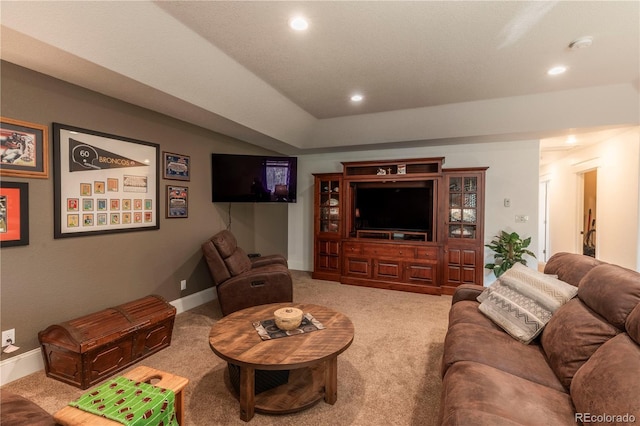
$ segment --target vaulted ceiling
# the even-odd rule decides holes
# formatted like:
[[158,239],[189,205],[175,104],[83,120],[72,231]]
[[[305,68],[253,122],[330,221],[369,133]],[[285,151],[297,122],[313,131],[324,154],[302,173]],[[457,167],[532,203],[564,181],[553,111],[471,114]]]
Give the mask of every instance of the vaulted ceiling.
[[[639,124],[640,32],[640,3],[635,1],[608,2],[556,1],[325,1],[293,2],[255,1],[204,1],[120,2],[103,1],[97,2],[1,2],[2,59],[263,147],[285,153],[293,153],[464,141],[504,140],[559,137],[566,134],[599,131]],[[293,31],[286,23],[296,14],[308,18],[309,28],[303,32]],[[568,67],[564,75],[548,76],[547,69],[558,64]],[[590,47],[570,48],[571,42],[587,37],[592,41]],[[354,92],[365,96],[358,104],[349,99]]]

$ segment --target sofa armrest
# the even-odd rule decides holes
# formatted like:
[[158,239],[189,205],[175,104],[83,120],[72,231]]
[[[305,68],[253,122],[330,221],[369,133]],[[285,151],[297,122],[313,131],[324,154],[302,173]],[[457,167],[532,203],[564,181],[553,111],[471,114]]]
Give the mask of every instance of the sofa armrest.
[[485,290],[485,287],[479,285],[471,284],[462,284],[456,288],[452,298],[452,305],[458,302],[458,301],[467,300],[475,301],[478,296]]
[[252,263],[252,268],[258,268],[269,265],[274,264],[281,264],[288,268],[288,263],[285,257],[279,254],[275,254],[271,255],[250,257],[251,265]]

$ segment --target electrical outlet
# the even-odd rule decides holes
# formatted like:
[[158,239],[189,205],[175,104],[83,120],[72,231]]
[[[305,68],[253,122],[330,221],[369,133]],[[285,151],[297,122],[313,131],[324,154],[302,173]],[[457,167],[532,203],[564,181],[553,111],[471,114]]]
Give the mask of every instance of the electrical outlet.
[[181,280],[180,283],[180,287],[181,291],[186,290],[187,286],[187,281],[185,280]]
[[529,219],[530,218],[526,215],[516,215],[515,218],[515,222],[518,223],[524,223],[528,221]]
[[[2,347],[8,346],[10,343],[14,345],[16,344],[15,335],[15,329],[9,329],[11,330],[2,331]],[[11,342],[8,341],[10,340]]]

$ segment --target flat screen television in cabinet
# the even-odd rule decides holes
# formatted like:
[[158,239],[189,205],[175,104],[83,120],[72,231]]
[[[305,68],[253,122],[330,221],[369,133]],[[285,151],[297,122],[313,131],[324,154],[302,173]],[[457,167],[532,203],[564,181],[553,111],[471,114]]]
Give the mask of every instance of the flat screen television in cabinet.
[[377,231],[390,231],[390,239],[415,239],[427,241],[433,241],[434,215],[435,198],[436,194],[434,190],[436,186],[435,180],[421,180],[419,181],[391,182],[359,182],[350,184],[350,189],[353,199],[353,213],[352,228],[349,233],[351,237],[375,237]]

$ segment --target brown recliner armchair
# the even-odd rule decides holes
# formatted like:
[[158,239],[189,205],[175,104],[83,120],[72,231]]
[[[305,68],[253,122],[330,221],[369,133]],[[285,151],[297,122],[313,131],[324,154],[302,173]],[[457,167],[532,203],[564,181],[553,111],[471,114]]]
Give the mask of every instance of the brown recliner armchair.
[[227,315],[233,312],[249,307],[263,304],[293,301],[293,289],[291,276],[288,268],[286,259],[280,255],[272,255],[250,258],[242,248],[238,247],[235,236],[229,230],[223,230],[202,244],[202,250],[215,285],[218,298],[223,315]]

